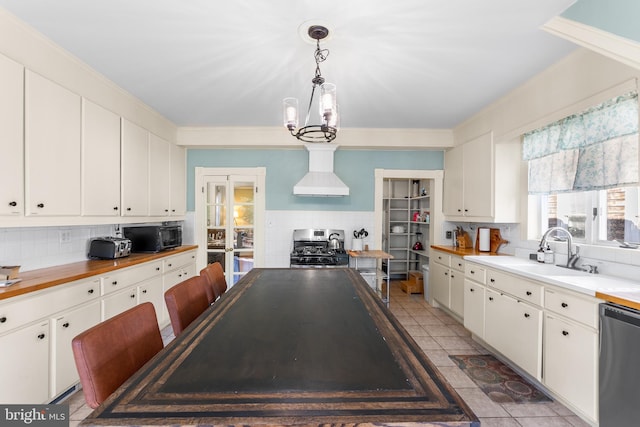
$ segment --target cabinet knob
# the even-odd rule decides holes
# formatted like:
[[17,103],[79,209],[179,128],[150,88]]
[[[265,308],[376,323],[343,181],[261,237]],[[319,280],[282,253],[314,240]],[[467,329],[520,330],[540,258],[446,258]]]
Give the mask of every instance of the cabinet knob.
[[128,211],[129,211],[133,210],[129,207],[125,209]]
[[464,209],[465,214],[467,211],[468,213],[468,209]]
[[115,211],[117,211],[119,208],[116,206],[114,206],[113,209]]
[[563,330],[562,333],[563,336],[568,336],[569,334],[569,332],[565,330]]
[[170,263],[167,264],[169,265],[167,266],[172,267],[172,264]]
[[450,277],[453,278],[455,277],[452,273]]
[[526,291],[526,295],[529,296],[533,295],[532,294],[532,292],[530,291]]
[[568,306],[568,304],[563,302],[562,304],[561,302],[561,307],[563,308],[567,308]]
[[94,289],[90,289],[86,292],[88,292],[88,294],[93,294],[94,293]]
[[135,298],[136,295],[135,294],[131,294],[130,297],[130,298],[134,299],[132,298]]
[[450,274],[447,272],[445,272],[444,275],[447,276]]
[[462,267],[462,263],[458,263],[458,266],[461,267]]
[[2,316],[1,318],[0,316],[0,323],[5,323],[7,320],[6,316]]
[[156,271],[159,271],[160,269],[160,267],[156,267]]
[[459,212],[463,211],[461,209],[457,209],[458,213]]
[[489,297],[489,301],[493,301],[495,299],[493,297]]
[[495,283],[495,279],[491,278],[490,281],[491,283]]
[[17,206],[17,202],[13,201],[9,203],[9,206],[13,207]]
[[45,334],[44,333],[40,333],[37,337],[39,340],[43,340],[45,338]]
[[474,288],[470,288],[470,292],[474,292],[476,290]]
[[145,289],[141,292],[144,294],[148,293],[147,292],[147,290]]
[[39,208],[44,208],[44,204],[42,203],[38,203],[36,206]]
[[63,328],[67,328],[71,325],[67,322],[66,322],[62,325]]
[[527,318],[531,317],[530,316],[530,314],[526,313],[524,313],[524,317]]
[[170,211],[167,209],[163,210],[167,213]]
[[470,274],[475,274],[475,271],[474,270],[470,270]]
[[116,281],[118,280],[114,281],[113,280],[112,285],[115,285],[113,286],[117,285],[118,282]]

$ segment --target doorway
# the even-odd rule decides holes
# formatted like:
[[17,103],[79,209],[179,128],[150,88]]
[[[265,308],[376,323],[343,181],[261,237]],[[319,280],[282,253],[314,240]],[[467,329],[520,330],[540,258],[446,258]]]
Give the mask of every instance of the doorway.
[[199,167],[195,169],[196,178],[195,193],[196,225],[196,241],[198,248],[197,266],[200,270],[210,263],[221,262],[227,283],[232,286],[244,275],[254,267],[262,266],[264,261],[264,224],[265,202],[265,168],[203,168]]

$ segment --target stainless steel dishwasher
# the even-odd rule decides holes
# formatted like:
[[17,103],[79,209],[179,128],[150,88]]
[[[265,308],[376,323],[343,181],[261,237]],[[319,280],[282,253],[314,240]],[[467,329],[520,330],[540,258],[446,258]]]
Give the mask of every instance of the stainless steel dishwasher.
[[599,427],[627,426],[638,425],[640,418],[640,394],[637,389],[640,382],[640,311],[608,303],[600,305],[601,334],[599,368]]

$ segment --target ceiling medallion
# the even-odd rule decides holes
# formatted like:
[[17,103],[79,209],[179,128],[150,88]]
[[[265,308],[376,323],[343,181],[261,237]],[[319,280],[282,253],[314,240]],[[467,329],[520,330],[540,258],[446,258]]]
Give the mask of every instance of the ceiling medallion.
[[[320,49],[320,41],[328,37],[329,31],[326,27],[319,25],[311,25],[308,30],[308,35],[316,41],[316,49],[314,53],[314,57],[316,64],[315,74],[312,80],[312,90],[303,128],[298,128],[298,100],[294,98],[284,98],[283,103],[283,117],[285,127],[299,140],[305,142],[331,142],[336,138],[338,125],[338,116],[336,98],[336,86],[331,83],[326,83],[320,69],[320,63],[326,60],[329,54],[329,49]],[[315,93],[318,87],[320,91],[319,112],[321,123],[316,125],[308,125]]]

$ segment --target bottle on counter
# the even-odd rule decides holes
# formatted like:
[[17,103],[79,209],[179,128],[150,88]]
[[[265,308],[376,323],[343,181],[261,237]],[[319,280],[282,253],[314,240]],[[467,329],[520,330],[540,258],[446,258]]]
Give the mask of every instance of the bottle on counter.
[[553,264],[555,260],[554,253],[552,249],[551,249],[548,244],[547,246],[544,250],[544,263],[551,264]]

